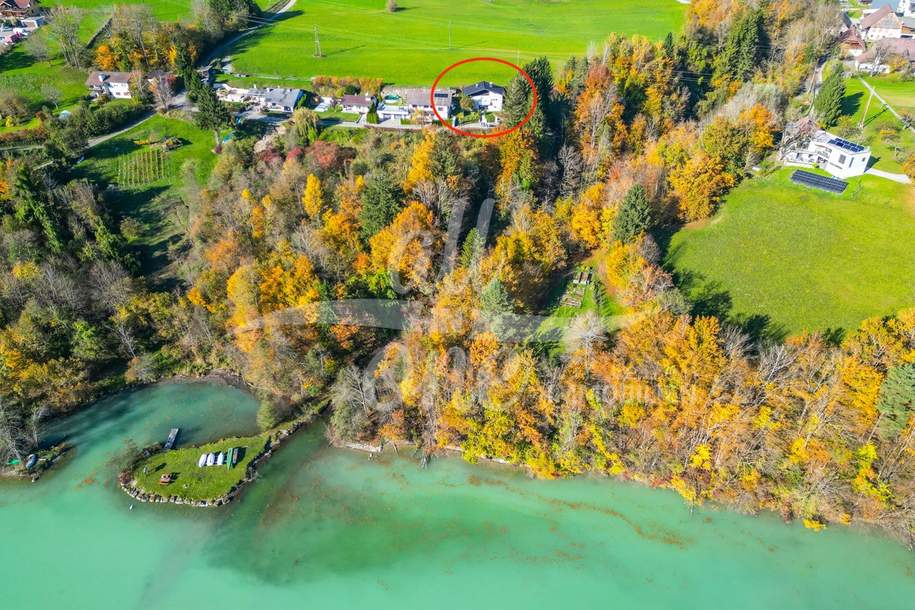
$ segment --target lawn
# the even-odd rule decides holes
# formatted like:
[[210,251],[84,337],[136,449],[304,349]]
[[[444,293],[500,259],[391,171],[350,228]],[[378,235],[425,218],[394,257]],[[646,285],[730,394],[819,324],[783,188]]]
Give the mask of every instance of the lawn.
[[704,223],[684,228],[672,237],[665,259],[698,313],[716,314],[737,322],[754,334],[778,339],[804,331],[832,331],[853,329],[865,318],[892,313],[903,307],[915,305],[915,188],[870,176],[853,179],[844,195],[834,195],[790,183],[791,169],[782,169],[771,175],[748,180],[733,191],[717,215]]
[[[80,31],[81,37],[87,41],[106,21],[112,15],[115,4],[129,4],[133,2],[119,2],[111,0],[54,0],[43,3],[48,6],[58,4],[81,9],[83,16]],[[175,0],[144,0],[141,4],[148,5],[154,17],[160,21],[174,21],[188,17],[191,13],[192,2]]]
[[[222,497],[244,478],[246,470],[251,461],[263,450],[270,434],[266,432],[256,436],[225,439],[197,447],[182,448],[155,454],[137,464],[134,470],[134,477],[139,488],[146,492],[164,495],[179,495],[188,500],[212,500]],[[198,467],[198,459],[202,453],[218,453],[233,447],[243,448],[241,457],[234,467],[220,466]],[[172,483],[165,485],[158,483],[162,474],[172,474],[174,478]]]
[[[179,190],[184,184],[183,166],[189,159],[196,162],[196,180],[201,184],[206,180],[216,161],[212,149],[214,144],[212,132],[201,130],[187,121],[157,115],[132,129],[90,150],[85,161],[77,167],[77,173],[103,185],[113,184],[120,188],[111,199],[118,219],[133,218],[144,228],[141,236],[132,243],[145,273],[155,276],[162,271],[168,261],[168,247],[178,238],[178,229],[172,219],[173,207]],[[151,138],[178,138],[183,144],[177,148],[166,153],[155,146],[134,143]]]
[[[8,52],[0,56],[0,90],[11,91],[23,96],[30,105],[33,112],[40,110],[45,98],[44,85],[52,85],[60,94],[59,104],[61,108],[75,104],[87,94],[85,82],[87,76],[85,72],[67,67],[61,59],[54,59],[49,61],[35,62],[31,56],[26,53],[24,46],[20,44],[15,46]],[[55,105],[48,103],[52,110]]]
[[888,76],[884,77],[866,77],[865,80],[891,105],[899,112],[915,113],[915,80],[902,80],[901,78],[893,76]]
[[594,312],[600,317],[609,331],[616,328],[615,316],[622,314],[625,310],[608,295],[595,269],[592,282],[586,286],[574,285],[573,280],[578,273],[594,266],[586,264],[576,269],[556,285],[547,308],[549,315],[542,320],[534,334],[533,341],[550,345],[550,353],[555,354],[562,353],[567,349],[569,340],[574,338],[568,336],[568,332],[575,318],[588,312]]
[[[915,134],[903,128],[902,123],[883,107],[879,100],[873,97],[868,108],[869,91],[857,77],[846,80],[846,95],[843,101],[843,116],[851,117],[857,126],[864,119],[864,130],[845,134],[848,138],[868,144],[871,148],[874,160],[873,167],[890,172],[901,173],[901,163],[909,153],[915,152]],[[881,78],[867,78],[868,82],[900,113],[907,107],[896,107],[896,103],[901,100],[909,105],[909,111],[915,104],[915,90],[908,96],[903,90],[915,88],[913,83],[896,81],[883,77]],[[899,140],[895,145],[882,136],[880,132],[887,127],[895,127],[899,133]]]
[[[379,77],[392,84],[429,86],[439,72],[456,61],[475,56],[493,56],[522,63],[539,56],[548,56],[557,67],[573,55],[583,55],[591,43],[599,45],[611,32],[638,33],[657,39],[680,28],[686,8],[675,0],[646,0],[636,3],[620,0],[570,0],[551,2],[536,0],[471,0],[457,4],[448,0],[399,0],[399,11],[387,14],[383,0],[311,0],[299,3],[273,25],[240,41],[231,53],[234,71],[262,79],[273,79],[303,86],[314,75]],[[447,85],[494,77],[492,62],[470,64]],[[314,58],[314,29],[317,25],[323,57]]]

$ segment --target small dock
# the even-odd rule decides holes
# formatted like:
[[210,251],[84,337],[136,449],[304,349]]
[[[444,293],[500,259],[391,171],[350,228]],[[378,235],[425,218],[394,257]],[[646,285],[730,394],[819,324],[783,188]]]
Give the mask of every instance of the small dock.
[[177,439],[179,432],[179,428],[174,428],[170,430],[167,440],[164,445],[164,450],[169,450],[173,449]]

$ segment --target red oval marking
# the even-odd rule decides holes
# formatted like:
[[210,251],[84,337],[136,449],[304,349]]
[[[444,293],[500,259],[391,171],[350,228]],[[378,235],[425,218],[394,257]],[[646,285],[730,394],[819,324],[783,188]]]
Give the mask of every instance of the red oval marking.
[[[477,138],[495,138],[507,135],[519,129],[532,118],[538,103],[538,94],[535,83],[530,75],[520,67],[504,59],[492,57],[474,57],[459,61],[447,67],[438,75],[433,84],[430,93],[430,103],[434,114],[443,126],[460,135]],[[511,67],[524,77],[530,85],[532,93],[532,100],[531,107],[526,116],[517,124],[509,128],[497,132],[475,133],[461,129],[453,125],[439,114],[435,104],[435,91],[444,75],[453,69],[465,64],[480,61],[491,61]]]

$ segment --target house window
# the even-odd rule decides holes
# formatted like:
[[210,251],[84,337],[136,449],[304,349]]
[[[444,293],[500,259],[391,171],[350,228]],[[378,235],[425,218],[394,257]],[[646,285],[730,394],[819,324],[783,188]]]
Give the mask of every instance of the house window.
[[846,161],[846,156],[842,154],[840,154],[839,157],[839,164],[841,165],[845,165]]

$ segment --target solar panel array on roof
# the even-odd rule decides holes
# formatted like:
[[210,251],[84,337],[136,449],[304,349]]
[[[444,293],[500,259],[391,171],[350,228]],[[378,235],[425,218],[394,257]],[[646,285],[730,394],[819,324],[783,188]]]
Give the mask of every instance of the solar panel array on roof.
[[849,151],[853,153],[859,153],[863,151],[865,147],[848,141],[841,138],[832,138],[829,142],[829,144],[837,146],[841,148]]
[[839,194],[844,192],[848,186],[847,182],[801,170],[797,170],[791,175],[791,180],[796,183],[826,191]]

